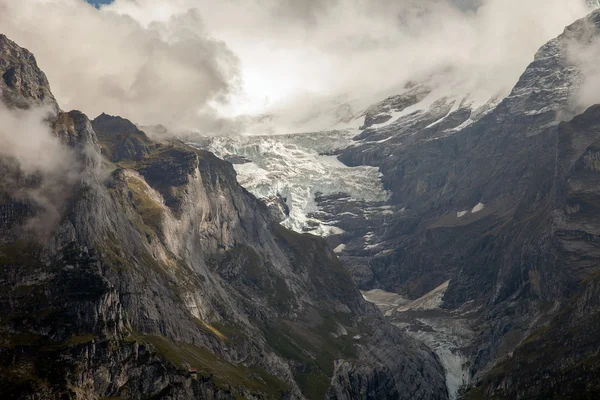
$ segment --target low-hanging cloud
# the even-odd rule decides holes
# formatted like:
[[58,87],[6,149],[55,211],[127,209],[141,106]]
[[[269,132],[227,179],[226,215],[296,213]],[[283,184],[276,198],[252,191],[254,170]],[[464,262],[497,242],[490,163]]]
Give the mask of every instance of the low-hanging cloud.
[[572,107],[571,114],[577,114],[582,112],[589,107],[600,102],[600,19],[600,15],[596,15],[591,19],[584,20],[582,24],[577,25],[566,40],[567,53],[569,62],[573,64],[578,72],[576,81],[574,87],[570,92],[570,106]]
[[482,100],[507,94],[541,45],[561,32],[564,27],[591,10],[586,0],[276,0],[117,0],[98,11],[81,0],[1,0],[0,29],[36,54],[43,69],[47,72],[59,102],[66,108],[78,108],[93,115],[103,112],[122,115],[142,124],[161,124],[217,133],[239,129],[249,120],[242,114],[274,114],[284,121],[278,130],[303,129],[293,124],[298,121],[316,121],[324,129],[331,121],[318,117],[323,111],[335,113],[339,104],[351,103],[354,112],[400,90],[407,81],[438,74],[449,91]]
[[38,235],[48,233],[58,221],[71,190],[80,177],[79,162],[71,151],[51,130],[49,119],[53,112],[51,108],[37,107],[26,109],[9,109],[0,101],[0,168],[2,172],[0,179],[0,196],[6,196],[32,206],[35,213],[25,226]]

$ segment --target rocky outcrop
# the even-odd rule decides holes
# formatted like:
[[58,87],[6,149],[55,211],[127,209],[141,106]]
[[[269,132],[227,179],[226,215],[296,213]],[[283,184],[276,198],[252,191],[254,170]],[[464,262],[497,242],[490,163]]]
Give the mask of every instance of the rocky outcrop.
[[112,161],[117,162],[127,160],[139,161],[152,152],[152,148],[154,145],[150,139],[131,122],[122,118],[102,114],[92,121],[93,128],[99,140],[103,145],[103,149],[104,155]]
[[[16,399],[73,398],[186,399],[190,398],[309,399],[335,398],[444,399],[448,396],[439,362],[430,351],[403,336],[397,329],[386,323],[374,307],[366,303],[333,252],[319,238],[293,233],[281,227],[264,204],[238,185],[233,166],[209,153],[178,142],[155,143],[128,121],[104,115],[91,122],[80,112],[61,113],[57,111],[48,119],[53,132],[73,159],[73,177],[60,190],[62,197],[54,219],[48,220],[42,232],[34,222],[40,211],[13,189],[27,184],[36,189],[57,186],[40,184],[48,175],[21,176],[6,186],[8,174],[2,174],[0,217],[0,393]],[[26,74],[2,91],[11,99],[19,98],[23,107],[34,107],[51,97],[49,87],[31,54],[2,37],[0,55],[11,54],[0,62],[7,70],[25,63]],[[9,158],[3,161],[11,174],[19,174],[19,165]]]
[[364,125],[359,129],[366,129],[374,125],[386,123],[392,119],[392,114],[399,113],[420,102],[431,93],[431,88],[423,84],[410,84],[405,87],[407,91],[399,95],[391,96],[367,109],[364,114]]
[[21,108],[29,107],[33,104],[39,106],[48,106],[54,111],[58,111],[58,105],[52,93],[47,79],[45,74],[39,70],[36,60],[32,53],[20,47],[10,40],[4,35],[0,34],[0,77],[0,89],[5,104]]

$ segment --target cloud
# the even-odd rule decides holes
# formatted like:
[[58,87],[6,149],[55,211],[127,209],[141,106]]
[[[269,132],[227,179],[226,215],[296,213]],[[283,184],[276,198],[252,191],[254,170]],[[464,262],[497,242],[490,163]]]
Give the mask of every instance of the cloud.
[[281,0],[225,0],[217,4],[208,0],[117,0],[104,9],[130,16],[144,24],[196,7],[202,12],[210,32],[223,40],[239,56],[244,89],[234,100],[229,110],[231,114],[247,112],[264,112],[274,114],[282,129],[300,120],[306,129],[329,123],[319,112],[336,113],[338,104],[349,103],[356,112],[388,95],[398,92],[408,80],[418,80],[436,74],[447,92],[463,96],[469,94],[474,100],[485,101],[493,97],[506,95],[514,85],[541,45],[562,32],[565,26],[588,13],[590,9],[585,0],[343,0],[305,1]]
[[61,142],[51,130],[48,119],[54,111],[47,108],[9,109],[0,101],[0,168],[2,172],[0,182],[0,196],[4,194],[16,200],[32,206],[36,212],[26,224],[26,228],[30,228],[32,232],[41,235],[48,233],[58,221],[71,190],[80,177],[79,163],[70,149]]
[[207,118],[212,112],[211,104],[222,102],[237,89],[238,60],[227,48],[225,44],[209,36],[197,9],[183,9],[166,20],[151,23],[144,27],[130,17],[99,11],[80,0],[43,0],[11,1],[1,0],[0,26],[5,34],[35,54],[42,69],[47,73],[54,93],[64,109],[80,109],[93,117],[103,112],[125,116],[142,123],[188,124],[193,125]]
[[570,104],[573,108],[572,113],[577,114],[582,112],[589,107],[600,102],[600,27],[600,15],[595,15],[594,21],[586,20],[574,27],[568,34],[566,41],[566,45],[569,61],[577,67],[578,75],[575,89],[570,92]]
[[65,108],[78,108],[93,115],[103,111],[124,116],[143,124],[162,124],[206,131],[236,131],[250,120],[242,114],[275,114],[282,123],[278,130],[301,129],[293,121],[310,121],[325,128],[330,121],[317,115],[325,111],[335,113],[337,105],[348,102],[356,111],[401,89],[405,82],[436,74],[441,77],[448,91],[481,99],[505,95],[513,86],[540,46],[560,33],[566,25],[590,11],[584,0],[238,0],[116,0],[99,11],[79,0],[42,0],[16,1],[0,0],[5,9],[0,15],[0,25],[8,35],[34,52],[49,77],[58,99]]

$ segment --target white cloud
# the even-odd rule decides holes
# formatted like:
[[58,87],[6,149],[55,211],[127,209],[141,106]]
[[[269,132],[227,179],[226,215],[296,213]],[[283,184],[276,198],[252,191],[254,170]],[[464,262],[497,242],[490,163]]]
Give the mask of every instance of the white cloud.
[[80,109],[93,117],[102,112],[127,116],[136,121],[149,124],[162,122],[167,123],[196,124],[204,120],[211,111],[208,103],[223,101],[237,86],[238,66],[237,59],[222,42],[209,37],[197,10],[185,9],[164,21],[156,22],[142,28],[133,18],[99,11],[80,0],[36,0],[14,1],[0,0],[0,26],[3,33],[35,54],[42,69],[47,73],[54,93],[64,109]]
[[326,99],[360,99],[359,103],[367,104],[393,92],[407,80],[444,70],[444,82],[455,91],[483,99],[508,92],[540,46],[563,30],[565,26],[590,11],[585,0],[305,0],[118,0],[98,11],[78,0],[1,0],[0,26],[5,33],[36,54],[42,67],[48,74],[58,99],[65,108],[78,108],[93,115],[103,111],[128,117],[143,124],[164,123],[199,129],[232,129],[232,124],[213,118],[215,109],[227,116],[243,113],[277,112],[286,114],[287,120],[302,119],[319,110]]
[[48,121],[51,111],[45,108],[17,109],[8,109],[0,101],[0,170],[2,170],[2,179],[0,183],[0,193],[7,193],[13,198],[31,205],[37,210],[36,216],[29,220],[26,227],[38,234],[47,234],[58,221],[64,206],[73,186],[80,177],[80,164],[69,148],[60,141],[52,132]]

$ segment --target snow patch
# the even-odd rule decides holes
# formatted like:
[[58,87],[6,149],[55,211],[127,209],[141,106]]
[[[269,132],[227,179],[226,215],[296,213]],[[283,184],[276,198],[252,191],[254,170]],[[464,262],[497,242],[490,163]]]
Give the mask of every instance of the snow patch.
[[479,212],[483,210],[485,206],[484,204],[480,202],[473,208],[471,212],[474,213],[475,213]]
[[374,304],[387,316],[391,315],[396,308],[401,305],[405,304],[410,301],[398,294],[389,292],[379,289],[374,289],[369,291],[362,291],[361,293],[364,299],[369,302]]
[[403,306],[398,307],[397,311],[404,312],[410,310],[431,310],[439,308],[443,302],[443,297],[449,286],[450,280],[448,280],[428,293],[418,299],[411,302]]
[[396,122],[402,118],[411,114],[418,111],[422,111],[428,108],[429,104],[428,104],[423,101],[422,102],[415,104],[404,109],[400,111],[395,111],[386,115],[391,115],[392,118],[385,122],[380,124],[375,124],[369,127],[372,129],[380,129],[388,126]]
[[346,247],[346,245],[344,244],[340,244],[340,245],[336,247],[333,251],[335,252],[333,253],[340,253],[344,251]]

